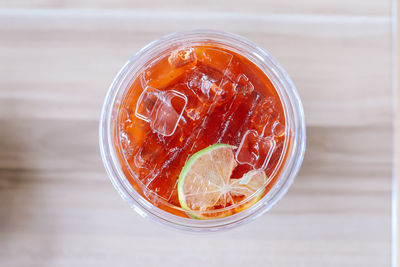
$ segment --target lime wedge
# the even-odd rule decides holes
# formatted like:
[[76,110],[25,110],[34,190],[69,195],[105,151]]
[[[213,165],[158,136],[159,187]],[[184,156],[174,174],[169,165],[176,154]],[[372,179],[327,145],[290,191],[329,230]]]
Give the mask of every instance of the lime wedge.
[[[263,192],[259,189],[263,187],[267,177],[263,171],[256,170],[248,172],[241,179],[232,179],[231,176],[233,171],[237,165],[233,152],[234,146],[226,144],[215,144],[197,152],[191,156],[181,171],[178,182],[178,195],[181,206],[193,217],[199,219],[213,219],[227,216],[249,207],[257,202],[260,198]],[[232,205],[232,209],[221,212],[216,211]],[[245,204],[239,205],[236,204],[246,199]]]

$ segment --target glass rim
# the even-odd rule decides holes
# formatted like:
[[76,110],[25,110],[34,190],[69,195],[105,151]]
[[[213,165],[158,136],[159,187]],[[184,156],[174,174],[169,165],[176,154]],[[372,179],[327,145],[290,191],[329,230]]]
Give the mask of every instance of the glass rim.
[[[226,32],[210,30],[196,30],[194,31],[177,32],[162,37],[145,46],[129,59],[116,76],[109,89],[105,99],[101,114],[99,126],[99,141],[101,156],[110,180],[123,199],[142,216],[149,218],[158,223],[176,228],[195,232],[214,231],[231,228],[247,222],[263,214],[279,201],[287,191],[299,170],[304,157],[305,147],[305,125],[303,108],[295,86],[286,72],[270,54],[254,43],[238,35]],[[157,51],[167,50],[169,44],[186,43],[190,40],[198,40],[201,44],[206,40],[217,41],[222,44],[231,45],[241,51],[241,55],[247,58],[260,68],[271,81],[279,95],[285,113],[286,127],[290,125],[293,133],[290,148],[283,153],[286,158],[273,186],[267,194],[254,205],[236,214],[222,218],[206,220],[198,220],[177,216],[158,208],[139,194],[129,183],[122,170],[113,145],[111,130],[112,114],[117,95],[128,88],[135,73],[148,57]]]

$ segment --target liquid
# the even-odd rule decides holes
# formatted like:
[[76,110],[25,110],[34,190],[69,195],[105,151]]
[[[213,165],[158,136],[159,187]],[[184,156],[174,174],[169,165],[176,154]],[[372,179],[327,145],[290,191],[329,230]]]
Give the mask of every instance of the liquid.
[[[187,217],[186,213],[182,211],[178,198],[177,185],[178,176],[189,157],[198,151],[216,143],[223,143],[236,146],[234,152],[238,165],[233,172],[232,178],[239,178],[252,169],[263,169],[268,177],[273,177],[283,152],[285,136],[285,119],[281,101],[273,85],[266,75],[253,63],[237,53],[212,45],[205,44],[200,46],[186,47],[174,51],[170,51],[149,64],[137,78],[126,93],[119,107],[115,128],[115,146],[126,176],[135,190],[154,205],[174,214]],[[274,182],[273,178],[266,187],[265,194]]]

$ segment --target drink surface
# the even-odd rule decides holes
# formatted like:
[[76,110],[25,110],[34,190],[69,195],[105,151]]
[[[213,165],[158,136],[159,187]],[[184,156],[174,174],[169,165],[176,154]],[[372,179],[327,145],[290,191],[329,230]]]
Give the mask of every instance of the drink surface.
[[[187,217],[178,193],[178,179],[186,163],[195,153],[215,144],[229,144],[234,156],[234,167],[230,176],[231,180],[242,178],[253,171],[260,171],[265,173],[266,180],[262,187],[268,189],[261,191],[266,194],[275,181],[274,177],[283,158],[286,133],[285,118],[281,102],[277,92],[265,73],[249,60],[238,54],[214,44],[203,44],[192,46],[186,46],[176,50],[166,52],[147,64],[138,77],[134,80],[119,106],[115,123],[115,131],[114,142],[124,173],[135,190],[154,205],[164,210],[180,216]],[[231,195],[230,200],[222,202],[218,201],[207,210],[226,209],[244,200],[245,196],[237,193]]]

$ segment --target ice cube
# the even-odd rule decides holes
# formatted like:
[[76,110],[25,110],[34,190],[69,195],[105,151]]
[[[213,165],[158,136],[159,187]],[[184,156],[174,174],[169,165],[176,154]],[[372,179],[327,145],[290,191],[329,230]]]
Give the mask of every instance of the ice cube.
[[150,169],[151,167],[150,162],[147,156],[145,150],[144,152],[143,147],[140,147],[137,152],[133,155],[133,163],[136,168],[143,168]]
[[141,94],[136,105],[135,114],[135,116],[145,121],[149,122],[150,120],[149,118],[155,108],[156,104],[162,96],[162,92],[161,91],[154,88],[148,86],[145,89]]
[[[186,63],[182,62],[174,62],[174,64],[179,64],[175,66],[170,63],[168,55],[163,57],[158,58],[149,64],[143,71],[140,78],[141,83],[143,88],[146,88],[148,86],[161,89],[166,87],[172,82],[176,79],[182,76],[185,72],[190,70],[193,66],[193,64]],[[179,65],[181,67],[175,67]]]
[[200,111],[197,109],[193,108],[189,108],[188,110],[187,108],[187,115],[190,119],[195,120],[201,119],[200,118]]
[[270,137],[266,137],[259,135],[257,131],[253,130],[248,130],[244,135],[238,148],[235,156],[237,161],[242,164],[247,164],[251,166],[255,169],[261,169],[265,170],[274,151],[276,146],[275,140]]
[[187,86],[190,90],[195,95],[203,102],[208,101],[211,97],[210,93],[210,89],[215,86],[216,86],[217,79],[223,77],[214,77],[217,75],[207,75],[203,69],[199,68],[189,73],[186,79],[186,84]]
[[189,64],[196,64],[197,58],[193,48],[182,48],[170,53],[172,54],[168,57],[168,61],[172,67],[177,68],[179,68]]
[[[151,116],[151,122],[150,124],[153,130],[154,130],[160,134],[166,136],[170,136],[174,133],[177,126],[182,115],[183,109],[178,113],[174,108],[171,103],[171,99],[169,96],[165,96],[159,101],[157,106],[155,110]],[[185,101],[184,98],[182,98],[182,101]],[[171,96],[174,97],[179,97],[177,96]]]
[[271,97],[265,97],[256,108],[254,112],[254,114],[251,118],[251,122],[254,126],[253,125],[254,129],[260,132],[262,131],[264,136],[265,135],[271,135],[271,127],[273,120],[278,119],[279,119],[279,114],[276,110],[275,100]]
[[[203,115],[204,117],[204,113],[207,108],[207,102],[205,97],[201,92],[195,91],[195,87],[190,88],[186,82],[175,84],[172,90],[179,92],[184,92],[185,95],[187,99],[187,104],[184,112],[186,116],[182,117],[183,122],[186,118],[186,122],[189,121],[195,121],[199,120]],[[190,82],[194,83],[197,82],[193,80]]]
[[220,49],[208,48],[203,47],[199,47],[195,49],[196,56],[199,61],[203,63],[203,64],[213,68],[218,71],[219,71],[224,74],[227,68],[230,64],[233,58],[233,55]]
[[272,134],[276,137],[282,137],[285,133],[285,126],[277,120],[277,121],[274,122],[272,128]]
[[249,125],[250,123],[250,119],[253,115],[254,111],[259,103],[261,97],[256,93],[245,95],[235,92],[230,104],[225,108],[221,125],[216,135],[218,138],[218,142],[240,143],[244,133],[248,128],[253,129],[253,127]]
[[239,93],[246,95],[253,92],[254,90],[254,85],[249,81],[248,77],[244,74],[240,74],[238,78],[237,83],[235,90]]
[[155,89],[151,87],[147,87],[142,93],[139,98],[136,106],[135,115],[142,120],[149,122],[151,128],[156,132],[164,136],[171,136],[175,131],[181,118],[187,104],[187,97],[183,94],[174,90],[162,91]]
[[187,96],[188,98],[188,104],[186,112],[187,116],[193,121],[203,119],[211,112],[210,108],[212,109],[224,103],[228,100],[227,96],[228,94],[219,87],[217,85],[222,78],[223,77],[221,73],[206,73],[205,69],[200,68],[195,70],[188,74],[183,84],[186,88],[181,88],[182,84],[178,85],[177,90],[182,91],[188,92]]

